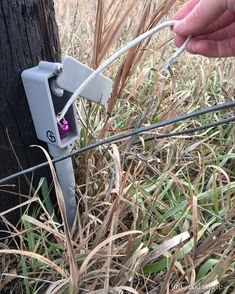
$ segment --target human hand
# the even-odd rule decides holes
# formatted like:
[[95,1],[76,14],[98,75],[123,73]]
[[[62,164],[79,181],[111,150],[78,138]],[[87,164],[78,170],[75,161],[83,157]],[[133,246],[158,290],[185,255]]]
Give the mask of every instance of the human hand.
[[191,35],[192,39],[187,43],[186,50],[190,52],[190,53],[203,55],[209,57],[228,57],[235,56],[235,0],[189,0],[176,14],[173,19],[181,21],[175,25],[173,29],[177,35],[175,38],[175,44],[179,47],[185,40],[185,36]]

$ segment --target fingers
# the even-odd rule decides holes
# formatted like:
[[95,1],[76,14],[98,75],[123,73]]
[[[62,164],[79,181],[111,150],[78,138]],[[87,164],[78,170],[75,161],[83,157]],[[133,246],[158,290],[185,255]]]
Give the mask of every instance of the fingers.
[[187,2],[173,17],[174,20],[180,20],[184,18],[184,17],[190,13],[195,6],[200,0],[191,0]]
[[226,27],[235,21],[235,13],[231,12],[227,10],[217,19],[213,22],[206,28],[205,27],[200,31],[198,31],[196,35],[200,35],[209,34],[213,32],[217,31],[225,27]]
[[223,40],[218,41],[212,40],[192,40],[187,46],[187,51],[194,54],[199,54],[208,57],[230,57],[235,56],[235,37],[231,37],[231,38]]
[[[226,0],[222,1],[208,0],[195,1],[191,0],[188,4],[187,8],[184,8],[189,11],[190,11],[179,23],[174,26],[173,30],[178,34],[182,36],[192,35],[196,34],[200,32],[210,25],[212,23],[225,12],[224,6],[221,4]],[[195,5],[193,9],[190,12],[191,5],[195,4],[193,5]]]
[[176,46],[176,47],[180,47],[185,42],[187,38],[185,37],[179,36],[181,35],[176,35],[175,39],[174,37],[174,42]]
[[[235,55],[235,23],[232,23],[231,25],[218,31],[211,34],[193,38],[189,41],[186,47],[187,51],[193,54],[199,54],[208,57],[230,57]],[[178,47],[182,45],[186,38],[179,36],[175,37],[175,42]]]
[[209,34],[211,33],[219,30],[226,27],[232,23],[235,22],[235,13],[231,12],[227,10],[217,19],[213,22],[207,27],[205,29],[205,27],[201,30],[196,33],[195,36]]
[[[232,38],[233,37],[235,37],[235,22],[233,22],[233,23],[226,27],[210,34],[207,34],[196,37],[191,39],[188,44],[190,45],[191,42],[195,42],[195,40],[210,40],[219,41]],[[185,37],[177,36],[176,36],[174,40],[177,47],[179,47],[184,43],[186,39]]]
[[187,44],[186,48],[190,53],[203,55],[207,57],[226,57],[235,56],[235,0],[222,0],[218,1],[214,0],[189,0],[177,13],[172,19],[181,20],[175,25],[173,29],[176,33],[175,42],[176,46],[181,46],[185,40],[185,36],[192,35],[193,37]]
[[231,37],[235,37],[235,22],[234,22],[228,26],[224,28],[214,32],[210,34],[199,36],[200,39],[209,40],[219,41],[221,40],[230,39]]

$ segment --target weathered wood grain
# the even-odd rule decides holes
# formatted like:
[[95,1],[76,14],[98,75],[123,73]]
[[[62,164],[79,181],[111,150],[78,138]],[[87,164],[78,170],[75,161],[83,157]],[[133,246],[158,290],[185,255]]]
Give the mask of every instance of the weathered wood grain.
[[[29,109],[22,85],[21,74],[23,70],[37,65],[40,60],[55,61],[60,61],[60,56],[61,52],[58,34],[58,30],[55,19],[54,5],[53,0],[0,0],[0,179],[20,170],[19,161],[23,169],[46,160],[41,151],[28,146],[35,144],[43,144],[37,140]],[[18,196],[14,196],[0,190],[0,212],[16,205],[20,199]],[[15,188],[7,188],[6,190],[28,194],[30,188],[23,177],[8,184],[15,184]],[[35,184],[39,181],[40,176],[49,174],[47,169],[34,174]],[[18,219],[13,213],[6,215],[10,221]]]

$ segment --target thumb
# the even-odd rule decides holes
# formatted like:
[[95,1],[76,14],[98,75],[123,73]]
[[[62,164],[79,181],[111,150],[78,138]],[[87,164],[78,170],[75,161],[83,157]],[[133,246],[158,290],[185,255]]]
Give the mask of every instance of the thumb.
[[201,0],[200,2],[196,4],[193,10],[184,18],[175,25],[173,29],[178,35],[186,36],[188,35],[192,35],[196,34],[204,29],[214,21],[221,15],[222,15],[225,10],[224,3],[221,3],[225,1],[205,0]]

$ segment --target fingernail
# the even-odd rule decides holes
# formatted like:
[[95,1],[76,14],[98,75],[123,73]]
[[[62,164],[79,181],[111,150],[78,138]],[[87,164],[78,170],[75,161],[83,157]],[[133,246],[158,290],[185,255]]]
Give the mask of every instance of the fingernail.
[[183,20],[174,25],[173,30],[174,32],[180,35],[184,35],[185,34],[186,24],[185,20],[183,18]]
[[191,48],[194,53],[198,52],[197,51],[197,47],[195,43],[191,45]]
[[186,47],[187,51],[188,51],[193,54],[198,54],[198,44],[196,42],[193,42],[189,43]]

